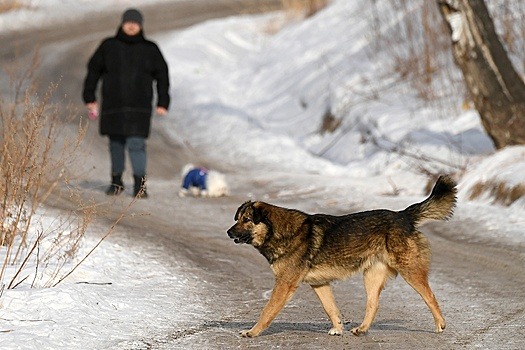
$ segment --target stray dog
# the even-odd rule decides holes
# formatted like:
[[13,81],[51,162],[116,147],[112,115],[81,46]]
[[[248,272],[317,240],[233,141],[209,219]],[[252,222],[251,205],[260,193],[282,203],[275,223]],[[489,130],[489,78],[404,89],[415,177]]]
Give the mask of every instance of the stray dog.
[[437,181],[430,195],[426,200],[412,205],[401,211],[374,210],[339,216],[320,214],[309,215],[298,210],[279,207],[262,202],[247,201],[238,208],[234,218],[236,222],[226,233],[238,244],[244,243],[253,245],[268,261],[275,276],[275,284],[270,299],[263,309],[258,321],[251,329],[240,332],[243,337],[256,337],[266,329],[292,296],[302,281],[309,284],[317,295],[333,326],[329,331],[329,335],[342,335],[343,323],[330,286],[330,282],[347,278],[359,271],[363,271],[367,302],[365,316],[361,325],[351,330],[354,335],[364,334],[369,328],[378,310],[379,296],[388,279],[400,274],[422,297],[432,313],[435,323],[435,331],[439,333],[445,329],[446,324],[436,299],[428,283],[430,259],[430,250],[428,241],[418,229],[424,223],[430,220],[447,220],[452,216],[456,203],[456,183],[448,176],[441,176]]
[[179,191],[179,197],[185,197],[189,195],[207,197],[217,197],[229,195],[229,188],[224,175],[217,171],[207,169],[203,167],[197,167],[192,164],[186,164],[183,168],[181,173],[182,181],[181,187]]

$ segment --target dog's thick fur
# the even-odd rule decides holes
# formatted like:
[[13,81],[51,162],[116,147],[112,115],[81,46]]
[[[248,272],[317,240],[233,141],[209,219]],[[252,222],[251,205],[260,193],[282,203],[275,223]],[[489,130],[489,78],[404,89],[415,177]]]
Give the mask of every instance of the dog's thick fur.
[[452,216],[456,201],[456,183],[448,176],[442,176],[437,181],[429,197],[421,203],[414,204],[402,211],[374,210],[339,216],[320,214],[310,215],[297,210],[284,208],[261,202],[246,202],[239,207],[235,215],[236,222],[227,232],[234,242],[251,244],[268,260],[275,276],[275,285],[269,301],[263,309],[258,321],[250,330],[242,331],[241,336],[254,337],[266,329],[292,296],[301,282],[309,283],[320,300],[333,325],[329,332],[330,335],[341,335],[343,331],[341,317],[330,286],[330,282],[347,278],[358,271],[363,271],[367,302],[365,316],[361,325],[351,330],[355,336],[367,332],[377,312],[379,296],[387,280],[399,274],[421,295],[434,317],[436,333],[445,330],[445,321],[428,282],[430,259],[430,250],[428,241],[418,229],[427,220],[446,220]]

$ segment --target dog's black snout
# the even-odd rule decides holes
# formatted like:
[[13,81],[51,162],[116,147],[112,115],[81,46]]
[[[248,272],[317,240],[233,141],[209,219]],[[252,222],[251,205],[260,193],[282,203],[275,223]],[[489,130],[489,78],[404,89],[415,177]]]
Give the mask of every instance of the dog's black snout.
[[234,238],[234,235],[233,228],[231,228],[227,230],[227,233],[230,238]]

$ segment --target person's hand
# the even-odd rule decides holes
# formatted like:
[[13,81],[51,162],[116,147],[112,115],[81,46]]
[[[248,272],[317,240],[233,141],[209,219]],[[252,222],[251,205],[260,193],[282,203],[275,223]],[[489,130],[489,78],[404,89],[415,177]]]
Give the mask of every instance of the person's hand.
[[95,102],[88,103],[87,102],[86,107],[88,110],[88,116],[90,120],[96,120],[98,117],[99,112],[98,111],[98,104],[95,100]]
[[158,114],[160,116],[166,116],[168,112],[166,108],[159,106],[156,109],[156,114]]

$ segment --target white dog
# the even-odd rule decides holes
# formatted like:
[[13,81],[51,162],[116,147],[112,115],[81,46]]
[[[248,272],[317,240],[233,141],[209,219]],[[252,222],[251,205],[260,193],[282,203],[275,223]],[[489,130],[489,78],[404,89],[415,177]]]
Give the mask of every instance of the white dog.
[[216,197],[225,196],[229,194],[228,186],[224,175],[217,171],[211,170],[191,164],[186,164],[183,168],[181,172],[182,181],[181,188],[179,191],[179,196],[184,197],[188,195],[207,197]]

